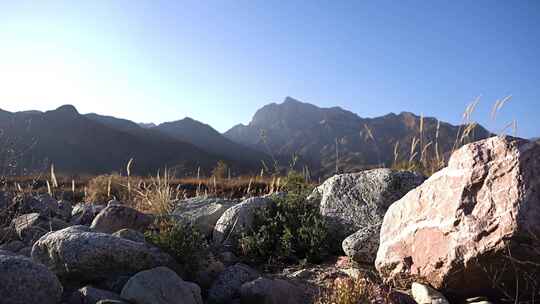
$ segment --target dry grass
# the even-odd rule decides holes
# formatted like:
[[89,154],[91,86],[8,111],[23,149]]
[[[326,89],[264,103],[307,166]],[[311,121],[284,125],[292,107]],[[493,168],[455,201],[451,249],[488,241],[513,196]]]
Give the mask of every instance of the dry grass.
[[370,279],[366,277],[360,277],[356,279],[347,277],[345,278],[339,278],[333,281],[321,294],[315,301],[316,304],[346,304],[383,303],[392,303],[391,298],[391,289],[387,287],[374,282]]
[[[421,114],[418,132],[418,137],[412,137],[408,158],[403,160],[399,152],[399,147],[400,143],[396,142],[394,146],[394,161],[392,165],[393,169],[416,171],[430,177],[434,173],[445,167],[449,156],[463,145],[471,143],[474,138],[474,131],[478,125],[472,118],[474,112],[479,103],[480,98],[478,97],[467,105],[462,115],[462,121],[459,128],[451,150],[446,155],[442,155],[439,145],[440,125],[440,121],[437,121],[437,125],[435,131],[434,141],[425,142],[424,116]],[[491,115],[491,119],[495,122],[497,114],[502,108],[512,97],[508,96],[502,99],[497,100],[492,108]],[[504,134],[510,128],[514,135],[517,133],[517,123],[515,120],[508,124],[501,130],[500,135]]]

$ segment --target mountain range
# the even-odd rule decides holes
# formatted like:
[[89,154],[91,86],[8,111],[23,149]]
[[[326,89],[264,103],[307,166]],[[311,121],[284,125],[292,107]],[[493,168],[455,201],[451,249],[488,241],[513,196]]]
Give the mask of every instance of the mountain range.
[[[51,111],[0,112],[0,167],[4,173],[19,174],[41,170],[53,163],[57,171],[74,174],[94,174],[124,170],[126,164],[131,158],[135,159],[133,172],[137,174],[149,174],[165,167],[175,169],[178,175],[194,175],[199,169],[208,174],[220,159],[228,164],[234,174],[258,173],[262,168],[283,168],[295,163],[296,168],[307,167],[313,175],[326,176],[338,171],[345,172],[383,165],[390,165],[394,160],[396,150],[400,159],[409,159],[412,140],[422,139],[422,146],[433,149],[436,142],[442,155],[451,150],[458,135],[463,132],[465,126],[455,126],[430,117],[423,117],[406,112],[373,118],[362,118],[356,114],[338,107],[322,108],[287,97],[281,104],[271,103],[258,110],[248,125],[237,125],[222,134],[208,125],[190,118],[159,124],[142,124],[119,118],[95,114],[80,114],[73,106],[67,105]],[[478,125],[471,131],[469,140],[476,140],[492,135],[485,129]],[[420,137],[420,124],[423,131]]]

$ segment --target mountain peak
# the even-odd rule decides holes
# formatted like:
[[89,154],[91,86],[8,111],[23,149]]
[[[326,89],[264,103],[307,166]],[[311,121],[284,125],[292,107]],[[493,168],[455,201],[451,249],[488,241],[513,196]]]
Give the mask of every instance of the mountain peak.
[[302,104],[304,103],[296,99],[289,96],[286,96],[282,104]]
[[79,113],[76,108],[72,105],[67,104],[69,105],[63,105],[57,108],[55,111],[56,112],[72,115],[78,115]]

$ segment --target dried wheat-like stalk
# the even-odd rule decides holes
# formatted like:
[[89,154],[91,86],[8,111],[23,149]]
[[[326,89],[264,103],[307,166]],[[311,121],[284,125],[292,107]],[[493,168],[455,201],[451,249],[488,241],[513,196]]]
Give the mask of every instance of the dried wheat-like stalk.
[[247,190],[247,194],[249,195],[251,191],[251,187],[253,179],[251,178],[250,178]]
[[[423,147],[423,140],[424,122],[424,117],[423,113],[421,113],[419,125],[419,141],[420,147]],[[424,152],[423,148],[420,153],[420,161],[422,162],[424,158],[423,152]]]
[[375,139],[373,135],[372,130],[366,125],[368,124],[364,124],[364,127],[368,136],[369,140],[370,138],[374,143],[375,141]]
[[51,186],[48,180],[46,180],[47,190],[48,188],[48,194],[51,196],[53,196],[53,192],[52,191]]
[[[463,141],[465,137],[463,135],[466,133],[468,137],[468,134],[472,129],[469,129],[471,127],[471,116],[480,100],[480,96],[477,96],[474,101],[467,105],[467,106],[463,114],[463,120],[461,125],[459,126],[458,131],[456,134],[456,138],[454,142],[454,144],[452,148],[452,152],[454,152]],[[466,125],[465,129],[462,134],[462,125]],[[469,132],[466,132],[467,131],[468,128]]]
[[417,155],[416,148],[418,144],[418,139],[417,141],[416,137],[413,137],[411,144],[410,155],[409,159],[409,163],[411,163]]
[[110,198],[111,196],[111,188],[112,180],[112,176],[113,175],[109,176],[107,187],[107,197]]
[[128,196],[130,200],[131,198],[131,185],[130,181],[131,171],[131,167],[134,159],[132,158],[131,157],[127,164],[126,168],[127,176],[127,182]]
[[54,188],[58,188],[58,182],[56,177],[54,168],[54,164],[51,164],[51,169],[50,167],[51,172],[50,173],[51,175],[52,185]]
[[514,119],[513,121],[504,126],[504,127],[501,131],[499,135],[501,137],[505,135],[506,134],[504,134],[507,129],[511,129],[514,137],[517,136],[517,121]]
[[399,141],[396,141],[395,145],[394,146],[394,165],[397,164],[399,157]]
[[512,97],[513,96],[509,95],[500,100],[497,100],[494,105],[491,112],[491,117],[494,122],[495,122],[497,113],[501,110],[505,103],[511,99]]
[[464,130],[461,137],[460,142],[463,143],[464,143],[467,138],[468,140],[471,133],[475,128],[478,125],[475,123],[469,123],[465,129]]
[[439,142],[438,144],[440,129],[440,120],[437,120],[437,124],[435,138],[435,151],[437,162],[438,163],[442,162],[441,161],[439,150]]
[[426,155],[427,149],[431,146],[433,142],[431,142],[431,141],[427,143],[423,148],[421,154],[421,163],[423,163],[426,159],[423,157]]

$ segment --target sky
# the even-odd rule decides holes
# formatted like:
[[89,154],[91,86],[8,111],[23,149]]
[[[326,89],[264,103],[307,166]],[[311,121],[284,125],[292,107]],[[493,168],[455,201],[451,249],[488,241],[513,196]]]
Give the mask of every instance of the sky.
[[[94,112],[126,118],[139,122],[160,122],[177,120],[187,116],[207,123],[222,132],[238,123],[248,123],[257,109],[271,102],[280,102],[287,96],[325,107],[340,106],[365,118],[408,111],[459,124],[466,105],[479,96],[480,101],[472,118],[497,133],[503,132],[505,126],[515,120],[518,135],[524,137],[540,136],[540,1],[467,0],[445,1],[272,1],[242,0],[212,1],[99,1],[14,1],[0,0],[0,108],[11,111],[35,109],[49,110],[64,104],[74,104],[81,113]],[[494,101],[512,95],[494,120],[490,114]]]

